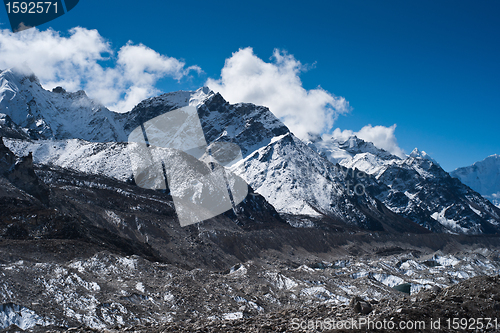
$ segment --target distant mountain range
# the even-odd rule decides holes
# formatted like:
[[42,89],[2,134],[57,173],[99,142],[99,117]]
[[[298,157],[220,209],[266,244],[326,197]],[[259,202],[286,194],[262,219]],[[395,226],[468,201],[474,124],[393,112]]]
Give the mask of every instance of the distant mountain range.
[[464,183],[488,199],[498,207],[500,207],[500,155],[495,154],[488,157],[481,161],[477,162],[470,166],[459,168],[452,172],[451,173],[452,176],[459,179]]
[[317,137],[307,142],[301,141],[267,108],[246,103],[230,104],[220,95],[205,87],[192,92],[180,91],[146,99],[128,113],[116,113],[89,99],[83,91],[71,93],[59,87],[51,92],[43,89],[35,75],[26,75],[13,70],[6,70],[0,73],[0,133],[7,148],[18,156],[27,156],[30,151],[36,164],[63,168],[82,174],[103,176],[126,182],[133,179],[127,140],[130,133],[147,121],[173,110],[190,105],[196,107],[205,138],[207,143],[228,142],[239,145],[243,159],[230,167],[231,172],[240,177],[250,186],[250,193],[259,193],[266,202],[259,206],[271,204],[270,217],[275,209],[290,226],[334,230],[351,229],[419,233],[434,232],[466,234],[491,234],[500,232],[500,209],[456,178],[452,177],[425,153],[415,150],[407,158],[402,159],[354,136],[343,142]]

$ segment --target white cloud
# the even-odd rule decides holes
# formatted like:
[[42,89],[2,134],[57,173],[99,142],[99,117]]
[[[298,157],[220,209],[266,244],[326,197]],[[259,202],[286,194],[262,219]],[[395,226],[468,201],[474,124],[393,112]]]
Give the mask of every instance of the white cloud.
[[[140,101],[159,93],[155,87],[156,83],[160,78],[169,77],[179,80],[189,75],[191,71],[202,72],[198,66],[186,67],[185,63],[177,59],[165,56],[141,44],[135,46],[130,42],[120,48],[116,56],[112,47],[97,31],[78,27],[70,30],[67,38],[54,30],[39,31],[35,28],[18,33],[13,33],[8,30],[0,30],[0,69],[26,65],[33,70],[45,88],[50,89],[56,86],[62,86],[69,91],[84,89],[90,97],[94,98],[114,110],[121,111],[128,111]],[[114,66],[105,66],[101,64],[106,61],[111,62]]]
[[356,132],[349,130],[344,130],[342,131],[338,128],[333,131],[331,135],[326,135],[332,137],[340,141],[345,141],[350,137],[354,135],[361,139],[365,141],[371,142],[377,147],[385,150],[395,155],[403,158],[406,156],[403,151],[398,145],[396,137],[394,133],[397,126],[396,124],[389,127],[381,126],[376,126],[368,125],[363,127],[360,131]]
[[[109,42],[96,31],[78,27],[70,30],[68,35],[64,36],[53,30],[40,31],[35,28],[18,33],[13,33],[8,30],[0,30],[0,69],[28,66],[38,77],[45,88],[50,89],[60,85],[69,91],[84,89],[90,97],[96,99],[113,110],[124,112],[130,110],[142,100],[160,93],[155,86],[159,78],[170,77],[178,81],[188,76],[192,71],[202,73],[201,69],[197,66],[186,67],[184,62],[175,58],[165,56],[142,44],[135,45],[130,42],[115,52]],[[291,55],[275,49],[270,62],[266,62],[256,56],[251,48],[245,48],[233,53],[232,57],[227,58],[219,80],[208,79],[207,84],[211,89],[219,92],[232,103],[248,102],[267,106],[277,116],[300,138],[307,138],[308,133],[319,134],[331,131],[335,120],[341,114],[349,112],[349,103],[342,97],[338,97],[319,87],[311,90],[304,89],[299,76],[307,68]],[[367,125],[358,132],[337,129],[332,132],[332,136],[339,139],[355,135],[399,156],[405,155],[397,143],[394,133],[396,125],[389,127]]]
[[308,133],[318,134],[331,130],[334,122],[338,115],[348,112],[350,108],[348,102],[342,97],[338,97],[320,88],[305,90],[298,75],[307,68],[292,56],[275,49],[270,63],[266,62],[256,56],[251,48],[245,48],[233,53],[231,58],[226,59],[225,65],[221,72],[221,77],[217,80],[209,79],[206,84],[213,90],[220,92],[230,103],[247,102],[267,106],[277,117],[281,118],[294,134],[301,138],[307,138]]

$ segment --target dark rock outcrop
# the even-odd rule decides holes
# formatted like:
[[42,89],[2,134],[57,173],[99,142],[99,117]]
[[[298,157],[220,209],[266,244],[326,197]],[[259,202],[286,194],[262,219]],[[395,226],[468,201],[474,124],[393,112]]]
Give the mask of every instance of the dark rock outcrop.
[[49,203],[49,190],[47,186],[40,181],[34,171],[33,158],[31,151],[27,156],[17,158],[4,144],[2,138],[0,138],[0,173],[6,178],[15,186],[20,189],[36,198],[46,205]]

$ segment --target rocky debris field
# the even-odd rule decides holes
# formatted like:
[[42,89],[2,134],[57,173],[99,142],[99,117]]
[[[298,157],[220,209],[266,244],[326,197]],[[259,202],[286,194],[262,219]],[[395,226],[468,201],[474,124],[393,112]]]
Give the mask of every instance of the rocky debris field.
[[[51,325],[44,327],[37,326],[26,331],[33,332],[135,332],[139,333],[188,332],[352,332],[395,332],[400,331],[417,332],[464,332],[468,331],[489,332],[499,332],[498,314],[500,307],[500,277],[481,276],[466,280],[448,288],[423,291],[413,296],[405,296],[365,301],[369,309],[369,313],[360,311],[358,299],[354,296],[349,304],[322,304],[317,306],[289,307],[280,311],[264,313],[251,317],[221,320],[208,319],[202,320],[187,320],[158,324],[147,324],[106,329],[94,329],[86,327],[64,328]],[[346,323],[356,322],[359,327],[352,329],[330,329],[341,322]],[[18,327],[12,326],[0,332],[22,332]],[[400,322],[406,325],[413,325],[414,329],[399,329]],[[392,321],[395,326],[394,330],[383,327],[390,327]]]
[[[15,328],[35,332],[63,331],[90,332],[120,332],[124,331],[151,332],[274,332],[305,331],[313,321],[328,319],[347,320],[366,318],[375,321],[429,320],[440,316],[443,326],[447,318],[481,318],[498,316],[500,304],[499,292],[500,251],[481,248],[451,254],[442,252],[426,253],[415,251],[399,253],[397,248],[384,248],[375,256],[360,256],[332,254],[314,255],[297,251],[288,253],[288,260],[283,260],[276,251],[268,251],[260,258],[235,265],[224,271],[201,269],[182,269],[173,265],[151,262],[138,256],[122,256],[103,251],[67,261],[57,260],[57,252],[46,262],[30,259],[27,250],[23,259],[11,252],[10,261],[2,259],[0,267],[0,325],[8,332]],[[315,327],[316,331],[328,331],[328,326]]]
[[[378,301],[374,300],[367,301],[370,313],[360,313],[357,301],[340,305],[320,305],[315,307],[295,308],[285,309],[281,311],[232,321],[174,323],[153,327],[137,327],[125,329],[131,332],[291,332],[396,332],[404,331],[413,332],[465,332],[469,331],[488,332],[500,332],[500,326],[498,322],[500,306],[500,276],[492,277],[481,276],[466,280],[453,286],[443,289],[426,290],[413,296],[395,297]],[[355,321],[359,327],[352,329],[331,329],[337,322],[351,323]],[[398,328],[401,322],[406,327],[412,326],[411,330]],[[78,332],[92,332],[93,330],[82,329]],[[395,325],[393,329],[389,329],[391,321]],[[478,318],[484,319],[479,322]]]

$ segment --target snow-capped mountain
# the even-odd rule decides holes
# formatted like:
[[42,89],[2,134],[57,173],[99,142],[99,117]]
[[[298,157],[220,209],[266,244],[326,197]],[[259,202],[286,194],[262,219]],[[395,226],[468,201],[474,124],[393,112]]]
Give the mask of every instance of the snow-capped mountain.
[[419,158],[426,159],[437,165],[439,165],[439,163],[435,160],[428,154],[424,151],[421,151],[417,148],[416,148],[410,153],[409,157]]
[[[368,192],[383,203],[393,212],[402,215],[432,231],[437,232],[466,233],[485,233],[496,232],[500,223],[500,211],[477,193],[454,179],[439,166],[428,154],[415,148],[406,159],[402,159],[356,137],[352,137],[344,142],[339,142],[331,139],[327,142],[319,140],[313,143],[324,156],[348,168],[361,170],[372,176],[373,182],[368,187]],[[335,152],[334,157],[330,156],[328,152]],[[345,155],[343,159],[338,158]]]
[[470,166],[456,169],[455,171],[451,172],[451,176],[460,179],[460,181],[481,194],[488,199],[498,207],[500,208],[500,155],[495,154],[488,157],[481,161],[477,162]]
[[[424,231],[409,221],[378,207],[377,200],[364,192],[359,179],[349,178],[346,171],[340,172],[339,168],[324,158],[293,135],[286,126],[265,107],[244,103],[230,105],[221,95],[205,90],[191,92],[192,97],[184,99],[184,104],[180,104],[172,93],[152,98],[142,102],[132,110],[129,119],[133,119],[134,126],[139,126],[142,121],[155,117],[175,108],[188,104],[197,106],[199,118],[207,142],[230,142],[237,145],[241,148],[243,160],[232,166],[231,170],[241,177],[258,193],[264,196],[280,213],[295,216],[306,216],[305,219],[290,221],[292,225],[318,226],[310,218],[325,218],[369,229],[410,230],[417,232]],[[135,115],[149,115],[136,121]],[[357,184],[358,196],[354,191]]]
[[63,139],[78,138],[90,141],[108,142],[113,141],[123,141],[124,136],[121,124],[116,121],[115,113],[110,111],[103,106],[88,98],[84,91],[69,93],[59,87],[50,92],[43,88],[34,74],[27,75],[17,69],[11,69],[0,72],[0,112],[8,117],[29,136],[34,139]]
[[388,187],[382,191],[376,196],[382,201],[393,211],[403,215],[433,231],[442,231],[456,233],[486,233],[497,232],[500,219],[500,211],[477,193],[453,178],[438,165],[427,159],[418,157],[409,157],[405,160],[388,166],[378,175],[377,180]]
[[[231,105],[220,95],[204,87],[192,92],[180,91],[146,99],[128,113],[112,112],[87,97],[84,92],[70,93],[59,87],[50,92],[43,89],[34,75],[23,75],[11,69],[0,73],[0,110],[6,120],[0,126],[19,134],[15,139],[6,139],[5,144],[16,154],[21,156],[33,152],[34,163],[55,165],[83,172],[104,175],[123,181],[131,178],[132,174],[129,157],[128,135],[142,124],[169,111],[190,105],[196,107],[205,138],[208,144],[219,142],[229,142],[240,146],[243,160],[231,166],[231,170],[243,179],[293,225],[298,226],[325,226],[324,220],[334,225],[342,224],[376,230],[389,230],[423,232],[422,226],[431,231],[461,233],[493,233],[498,231],[500,211],[478,195],[459,182],[455,182],[435,163],[417,150],[404,160],[376,147],[371,143],[352,137],[344,142],[320,138],[304,143],[292,134],[288,128],[265,107],[244,103]],[[36,141],[25,140],[22,135],[28,136]]]
[[334,164],[339,164],[344,167],[353,169],[356,168],[365,172],[371,175],[377,175],[382,168],[401,160],[400,158],[382,149],[377,148],[373,143],[364,141],[355,136],[350,137],[346,140],[340,140],[324,134],[322,137],[318,136],[307,142],[307,145],[318,152],[322,156]]
[[[51,92],[44,89],[33,72],[26,74],[27,69],[9,69],[0,72],[0,124],[3,130],[19,132],[17,137],[28,136],[33,139],[48,139],[53,140],[80,139],[92,142],[127,142],[130,132],[145,121],[169,110],[165,110],[166,105],[173,109],[188,105],[197,105],[213,92],[205,87],[193,92],[180,91],[162,95],[156,98],[143,101],[132,111],[124,113],[113,112],[97,102],[89,98],[84,91],[67,92],[61,87],[54,88]],[[143,105],[148,105],[148,111],[144,111]]]
[[[339,172],[334,165],[320,156],[293,135],[284,124],[266,108],[249,104],[230,105],[220,95],[203,88],[193,92],[175,92],[148,99],[140,103],[130,112],[123,114],[115,113],[101,107],[92,110],[72,109],[73,99],[66,99],[69,105],[65,107],[60,94],[68,94],[61,90],[50,92],[44,91],[34,76],[23,77],[7,70],[4,74],[4,83],[11,77],[13,82],[8,82],[9,89],[2,90],[2,110],[13,116],[20,122],[34,113],[28,104],[54,105],[60,103],[58,108],[44,108],[36,109],[38,117],[45,126],[43,131],[33,133],[30,122],[23,122],[20,126],[35,139],[46,133],[51,133],[45,137],[53,140],[5,140],[8,147],[18,155],[25,155],[32,151],[35,163],[49,164],[89,173],[103,174],[123,181],[130,178],[132,173],[128,156],[128,144],[111,141],[124,141],[130,132],[145,122],[169,111],[188,105],[197,105],[199,118],[207,143],[230,142],[239,146],[242,152],[243,160],[231,169],[253,187],[257,193],[262,194],[281,214],[304,215],[307,219],[293,222],[297,225],[315,226],[309,217],[320,218],[325,217],[335,222],[371,229],[389,229],[421,231],[411,222],[378,207],[377,201],[363,192],[362,186],[357,188],[360,195],[353,194],[356,183],[346,184],[346,175]],[[68,139],[64,133],[69,133],[74,125],[70,120],[57,122],[57,130],[49,126],[56,123],[44,120],[58,118],[54,114],[60,115],[60,110],[65,110],[77,120],[89,116],[105,115],[111,121],[97,121],[83,122],[74,138],[83,139],[87,141]],[[20,101],[25,101],[27,105],[22,107]],[[35,102],[39,97],[43,102]],[[88,98],[80,93],[82,99]],[[99,136],[93,134],[105,133]],[[104,141],[99,143],[89,141]]]

